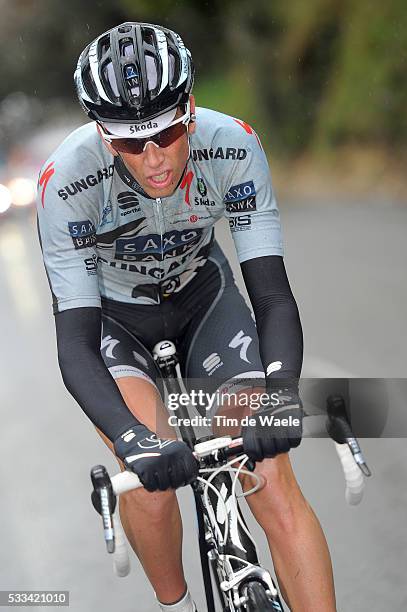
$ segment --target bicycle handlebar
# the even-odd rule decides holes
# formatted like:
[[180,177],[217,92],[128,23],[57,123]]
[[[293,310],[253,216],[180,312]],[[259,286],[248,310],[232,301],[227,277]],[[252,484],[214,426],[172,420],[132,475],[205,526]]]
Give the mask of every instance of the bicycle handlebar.
[[[229,457],[243,453],[243,442],[242,438],[231,439],[230,437],[226,437],[222,438],[219,438],[198,444],[195,447],[194,455],[198,459],[202,458],[221,449],[226,451],[226,456]],[[116,496],[141,487],[143,486],[139,478],[135,473],[126,470],[114,476],[110,480],[113,492]],[[212,444],[213,449],[210,449],[211,443],[218,443],[216,444]],[[204,449],[203,445],[206,445]]]
[[[114,553],[113,563],[115,573],[121,577],[127,576],[131,568],[124,533],[115,512],[117,496],[143,486],[138,476],[134,473],[126,470],[110,478],[104,466],[96,466],[91,472],[92,481],[94,486],[92,497],[93,504],[103,517],[104,533],[108,553]],[[342,415],[333,414],[328,411],[328,418],[327,429],[330,434],[330,427],[335,426],[337,435],[342,426],[341,442],[331,434],[341,463],[346,484],[345,497],[349,505],[356,505],[361,501],[364,487],[363,474],[370,476],[370,471],[364,460],[356,439],[353,435],[348,422],[342,423]],[[226,461],[232,457],[244,454],[243,437],[233,439],[229,436],[202,441],[194,445],[194,455],[197,460],[213,459],[215,461]],[[93,494],[98,494],[100,502],[100,508],[95,502]]]
[[[342,466],[346,484],[346,498],[349,503],[354,504],[359,502],[363,488],[363,479],[360,469],[366,476],[371,474],[364,461],[359,459],[362,456],[356,440],[353,436],[345,439],[346,445],[344,442],[340,443],[335,440],[336,449]],[[229,435],[224,437],[211,439],[196,444],[194,448],[194,455],[198,460],[210,456],[217,457],[217,453],[222,450],[224,459],[230,458],[244,453],[242,437],[232,439]],[[142,486],[142,484],[135,473],[126,470],[112,477],[111,484],[113,495],[116,496]],[[367,472],[362,470],[362,466],[366,466]]]

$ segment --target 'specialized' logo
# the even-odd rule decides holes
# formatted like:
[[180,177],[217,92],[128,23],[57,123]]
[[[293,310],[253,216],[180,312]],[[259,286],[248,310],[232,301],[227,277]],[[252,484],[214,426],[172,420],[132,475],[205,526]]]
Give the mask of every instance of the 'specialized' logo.
[[50,179],[55,172],[54,163],[55,162],[51,162],[45,169],[39,179],[39,184],[42,188],[41,199],[43,209],[45,205],[44,200],[46,188]]

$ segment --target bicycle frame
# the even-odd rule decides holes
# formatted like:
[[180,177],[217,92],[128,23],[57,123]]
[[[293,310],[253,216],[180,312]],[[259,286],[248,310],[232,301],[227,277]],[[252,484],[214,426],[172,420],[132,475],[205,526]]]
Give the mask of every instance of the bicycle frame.
[[[200,458],[202,468],[200,477],[193,487],[198,523],[201,564],[208,612],[215,612],[215,606],[211,574],[213,578],[222,608],[225,612],[241,610],[244,602],[241,591],[242,585],[249,580],[259,580],[273,599],[273,609],[282,612],[283,608],[270,573],[259,565],[256,545],[245,522],[236,497],[235,489],[238,475],[244,471],[244,465],[248,460],[247,456],[242,455],[227,463],[213,459],[212,452],[217,450],[222,441],[213,437],[197,440],[192,427],[181,424],[179,428],[182,439],[193,449]],[[177,363],[175,346],[170,341],[163,341],[154,347],[154,357],[163,376],[167,392],[181,395],[182,391],[176,369]],[[190,418],[186,407],[180,404],[178,412],[181,421]],[[232,465],[241,462],[233,482],[230,471]],[[226,537],[222,538],[221,525],[225,526],[224,532]]]
[[[209,561],[222,609],[226,611],[240,610],[245,601],[240,589],[247,580],[259,580],[263,585],[265,590],[272,596],[275,610],[282,610],[277,591],[269,572],[259,565],[256,545],[245,522],[236,498],[235,486],[239,473],[244,472],[243,467],[248,458],[239,456],[233,460],[209,471],[206,478],[202,470],[198,483],[194,487],[195,499],[200,529],[200,541],[204,541],[204,546],[201,546],[201,564],[206,565]],[[214,610],[212,589],[206,585],[207,609]],[[201,449],[205,445],[210,449],[212,440],[196,444],[195,450]],[[239,461],[239,468],[235,468],[234,480],[228,470]]]

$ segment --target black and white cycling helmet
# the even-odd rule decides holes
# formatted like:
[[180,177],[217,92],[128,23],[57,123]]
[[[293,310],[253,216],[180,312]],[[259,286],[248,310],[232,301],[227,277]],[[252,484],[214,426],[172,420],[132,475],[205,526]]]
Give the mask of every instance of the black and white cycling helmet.
[[193,85],[194,75],[194,68],[190,52],[185,46],[180,36],[167,28],[146,23],[126,22],[102,34],[89,44],[80,55],[74,77],[76,87],[80,103],[90,118],[102,122],[136,122],[150,120],[187,102]]

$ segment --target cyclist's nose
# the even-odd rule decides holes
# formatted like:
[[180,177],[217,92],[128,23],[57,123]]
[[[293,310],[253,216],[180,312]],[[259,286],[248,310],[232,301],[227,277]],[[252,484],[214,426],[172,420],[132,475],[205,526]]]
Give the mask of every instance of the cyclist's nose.
[[154,142],[150,141],[145,146],[144,153],[144,157],[145,161],[149,167],[153,168],[157,168],[161,165],[164,160],[164,153],[162,149]]

